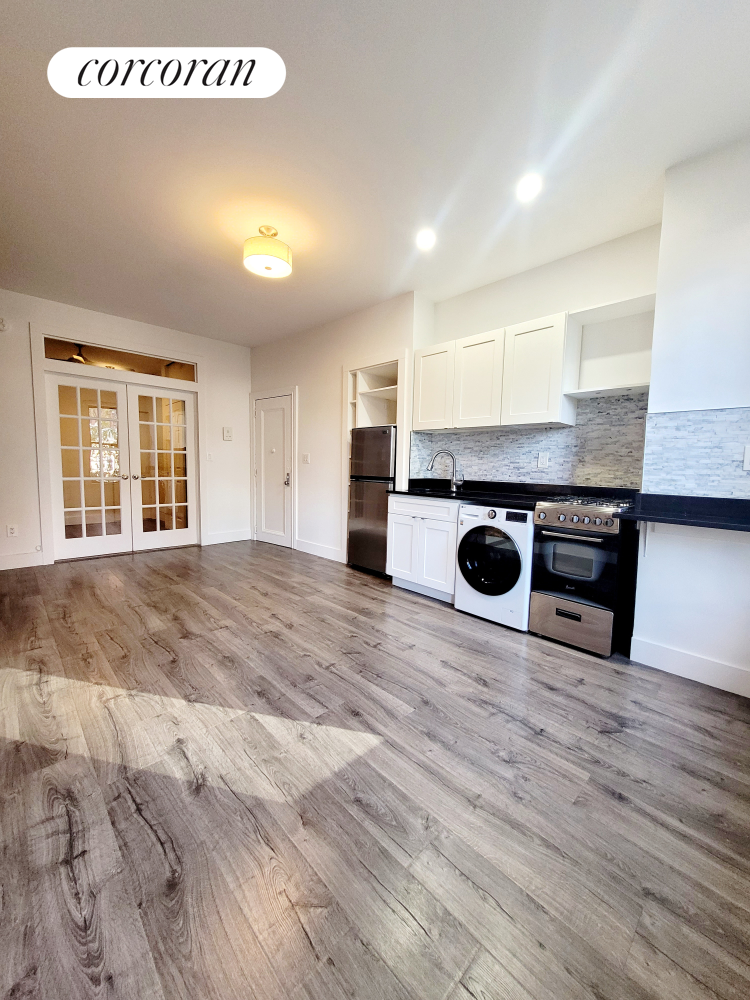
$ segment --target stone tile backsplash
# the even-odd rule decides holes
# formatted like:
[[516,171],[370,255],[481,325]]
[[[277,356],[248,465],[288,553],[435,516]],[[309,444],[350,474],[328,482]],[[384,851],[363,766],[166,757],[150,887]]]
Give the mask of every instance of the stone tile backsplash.
[[[412,432],[411,440],[410,474],[412,478],[435,476],[444,478],[450,474],[450,460],[444,457],[437,459],[433,474],[425,471],[431,455],[441,448],[448,448],[456,457],[466,479],[641,488],[648,393],[642,392],[622,396],[600,397],[579,401],[576,426],[572,427],[502,427],[478,430],[451,430],[432,432]],[[538,469],[538,452],[549,453],[549,466],[545,469]]]
[[750,408],[719,409],[652,413],[647,416],[643,492],[695,496],[708,496],[750,499],[750,472],[743,470],[744,446],[750,444]]

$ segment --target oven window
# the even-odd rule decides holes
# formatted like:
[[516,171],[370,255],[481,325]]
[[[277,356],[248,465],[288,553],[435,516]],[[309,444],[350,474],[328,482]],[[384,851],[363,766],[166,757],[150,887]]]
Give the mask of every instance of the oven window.
[[581,551],[581,548],[563,544],[554,544],[553,549],[552,568],[554,572],[563,575],[576,577],[582,579],[593,579],[595,574],[595,561],[591,556]]

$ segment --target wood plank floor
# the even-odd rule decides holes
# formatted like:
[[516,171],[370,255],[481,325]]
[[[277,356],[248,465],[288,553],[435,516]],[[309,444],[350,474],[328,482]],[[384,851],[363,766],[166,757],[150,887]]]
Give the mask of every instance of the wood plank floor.
[[746,1000],[750,995],[750,701],[626,662],[611,663],[482,621],[337,564],[267,544],[239,543],[55,565],[0,573],[0,998],[7,1000],[183,1000],[646,1000]]

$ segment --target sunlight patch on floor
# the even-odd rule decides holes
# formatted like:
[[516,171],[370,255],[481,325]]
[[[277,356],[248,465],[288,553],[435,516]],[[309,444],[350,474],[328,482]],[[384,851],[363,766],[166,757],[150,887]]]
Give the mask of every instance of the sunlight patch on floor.
[[[0,670],[0,738],[50,748],[106,765],[144,770],[173,777],[178,773],[189,777],[190,766],[204,769],[209,784],[219,780],[220,773],[248,769],[262,775],[263,797],[285,798],[302,796],[321,782],[379,745],[383,738],[375,734],[302,720],[67,678],[42,672],[12,668]],[[274,775],[284,776],[283,788],[274,783]]]

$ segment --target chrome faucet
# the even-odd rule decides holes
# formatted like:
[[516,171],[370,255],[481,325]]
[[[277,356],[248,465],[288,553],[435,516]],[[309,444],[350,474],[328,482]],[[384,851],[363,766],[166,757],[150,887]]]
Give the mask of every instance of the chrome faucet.
[[451,491],[455,492],[457,488],[463,484],[464,480],[463,474],[457,474],[457,461],[455,455],[450,451],[442,448],[433,454],[426,471],[432,472],[434,468],[434,464],[437,457],[442,454],[447,455],[452,459]]

